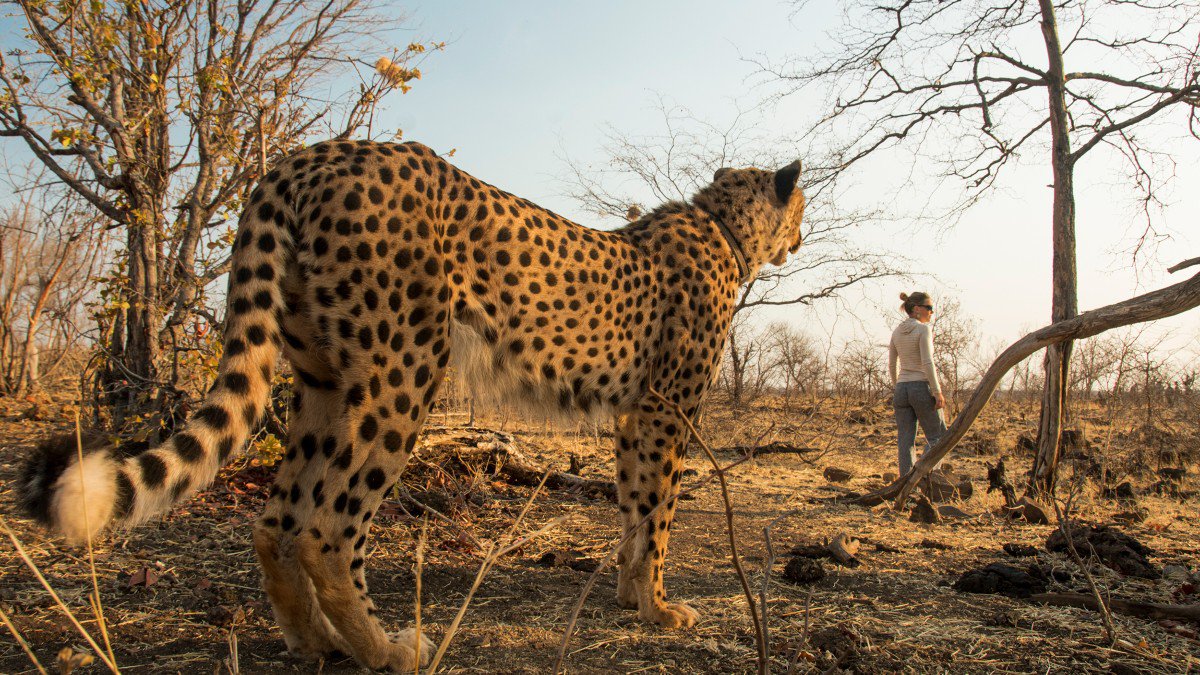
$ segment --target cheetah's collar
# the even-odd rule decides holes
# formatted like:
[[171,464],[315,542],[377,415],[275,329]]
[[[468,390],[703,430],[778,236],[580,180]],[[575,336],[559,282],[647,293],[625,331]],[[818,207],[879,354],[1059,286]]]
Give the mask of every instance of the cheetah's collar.
[[715,224],[732,251],[739,273],[739,278],[744,281],[749,276],[749,269],[744,252],[739,242],[734,234],[719,216],[706,210],[704,211],[712,220]]

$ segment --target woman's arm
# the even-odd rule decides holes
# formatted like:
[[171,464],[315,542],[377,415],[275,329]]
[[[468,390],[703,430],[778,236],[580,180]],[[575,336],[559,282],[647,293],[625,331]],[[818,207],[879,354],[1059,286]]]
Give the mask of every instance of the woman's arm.
[[922,327],[919,344],[921,359],[921,366],[929,385],[932,394],[938,396],[942,394],[933,358],[933,354],[932,331],[928,326]]
[[891,381],[893,388],[896,386],[898,377],[898,351],[894,337],[889,342],[889,363],[888,368]]

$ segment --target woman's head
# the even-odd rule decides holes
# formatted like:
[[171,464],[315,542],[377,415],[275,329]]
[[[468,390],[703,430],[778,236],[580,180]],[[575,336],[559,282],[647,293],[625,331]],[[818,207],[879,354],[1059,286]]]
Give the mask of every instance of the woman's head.
[[903,302],[902,309],[908,316],[915,318],[923,322],[927,322],[932,318],[933,308],[932,300],[928,294],[923,292],[916,292],[908,294],[902,292],[899,297]]

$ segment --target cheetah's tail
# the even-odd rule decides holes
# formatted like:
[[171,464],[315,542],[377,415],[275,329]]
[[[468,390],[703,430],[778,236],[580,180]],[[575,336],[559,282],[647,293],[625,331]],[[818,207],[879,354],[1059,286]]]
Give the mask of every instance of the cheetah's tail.
[[281,284],[293,246],[285,222],[290,216],[276,210],[259,187],[242,216],[232,258],[223,351],[215,383],[182,428],[164,443],[139,454],[125,454],[93,437],[78,445],[73,435],[51,439],[38,448],[26,462],[16,489],[23,510],[60,534],[72,545],[82,544],[112,523],[130,527],[164,512],[213,481],[222,464],[242,452],[268,401],[273,370],[282,344],[280,319],[283,302]]

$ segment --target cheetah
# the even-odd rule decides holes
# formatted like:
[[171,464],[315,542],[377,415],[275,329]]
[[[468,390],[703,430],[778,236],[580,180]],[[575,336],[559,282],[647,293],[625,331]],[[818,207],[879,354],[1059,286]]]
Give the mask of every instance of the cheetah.
[[341,651],[371,669],[411,670],[433,647],[413,630],[390,636],[377,619],[364,574],[365,544],[373,516],[407,462],[452,357],[468,378],[494,394],[554,412],[613,416],[619,510],[625,534],[638,527],[619,551],[618,602],[645,620],[669,629],[693,626],[698,612],[665,596],[663,569],[687,440],[681,422],[653,391],[692,416],[712,383],[741,286],[765,264],[782,264],[800,245],[804,206],[799,161],[773,171],[723,168],[687,202],[670,202],[615,231],[591,230],[470,176],[422,144],[332,140],[285,157],[261,180],[244,209],[232,255],[223,351],[214,385],[183,427],[163,444],[133,456],[92,441],[79,454],[72,442],[47,443],[28,463],[20,483],[24,508],[77,545],[111,524],[131,526],[164,512],[212,482],[219,468],[241,451],[268,403],[270,385],[280,350],[291,365],[295,380],[286,452],[252,537],[264,584],[287,647],[294,653],[314,659]]

